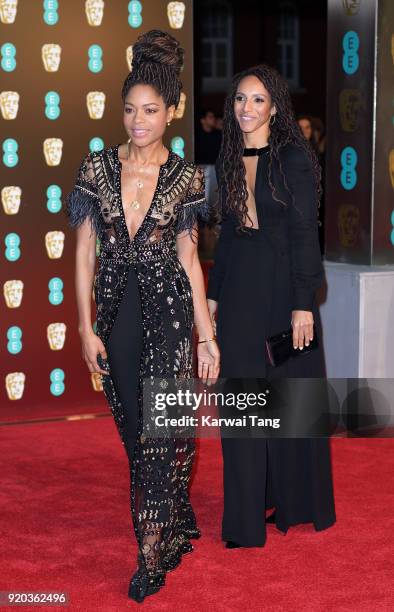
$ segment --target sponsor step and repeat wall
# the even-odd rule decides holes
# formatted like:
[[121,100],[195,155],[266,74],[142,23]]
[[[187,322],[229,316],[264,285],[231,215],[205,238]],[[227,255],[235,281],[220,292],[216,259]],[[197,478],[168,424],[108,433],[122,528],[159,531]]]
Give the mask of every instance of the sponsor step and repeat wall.
[[327,127],[328,141],[326,167],[326,260],[352,264],[381,265],[394,264],[394,118],[393,95],[394,60],[394,0],[328,0],[328,70]]
[[80,162],[88,152],[125,142],[127,138],[122,123],[121,88],[131,66],[133,43],[141,33],[154,28],[165,30],[177,37],[185,51],[185,64],[181,76],[183,91],[175,119],[166,131],[166,145],[183,157],[193,158],[193,62],[192,1],[166,2],[162,0],[131,1],[77,0],[0,0],[0,46],[1,172],[0,176],[2,241],[0,351],[2,379],[0,422],[106,409],[100,375],[90,374],[82,358],[77,323],[74,283],[75,233],[68,226],[63,209],[65,196],[72,189]]

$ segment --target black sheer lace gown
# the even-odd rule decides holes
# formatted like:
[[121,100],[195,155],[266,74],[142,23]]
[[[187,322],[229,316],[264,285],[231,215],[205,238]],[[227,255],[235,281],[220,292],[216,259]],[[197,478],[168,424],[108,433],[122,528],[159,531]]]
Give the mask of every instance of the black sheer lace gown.
[[[256,173],[255,196],[258,227],[241,234],[236,233],[237,219],[230,213],[225,214],[209,279],[207,297],[218,301],[217,334],[221,357],[221,378],[325,378],[325,370],[320,316],[314,293],[324,278],[318,238],[317,209],[312,170],[307,155],[293,144],[282,148],[280,159],[283,172],[294,199],[284,187],[283,177],[278,162],[273,158],[271,179],[277,196],[286,206],[275,200],[268,182],[269,147],[260,148]],[[324,438],[306,439],[222,438],[224,469],[224,509],[221,538],[246,546],[263,546],[266,540],[265,511],[275,507],[275,525],[284,533],[294,524],[312,522],[318,531],[336,523],[330,459],[329,439]],[[320,348],[297,359],[291,359],[278,368],[273,368],[266,362],[265,339],[290,327],[293,310],[313,311]]]
[[187,162],[170,150],[167,160],[160,168],[156,190],[144,220],[133,238],[129,235],[121,198],[121,164],[117,145],[88,155],[82,160],[74,189],[67,195],[65,211],[71,227],[76,227],[88,216],[100,242],[100,253],[94,286],[97,332],[107,350],[109,363],[101,362],[110,372],[103,377],[103,389],[129,460],[131,481],[131,511],[134,529],[138,544],[138,571],[135,583],[145,592],[153,592],[165,583],[165,573],[178,566],[183,554],[194,550],[189,539],[198,538],[200,534],[189,498],[188,488],[195,449],[194,439],[156,439],[144,437],[142,417],[142,386],[145,378],[189,378],[193,376],[192,341],[194,318],[191,283],[176,254],[176,236],[185,230],[191,231],[196,220],[207,218],[208,210],[205,198],[203,170],[194,164]]

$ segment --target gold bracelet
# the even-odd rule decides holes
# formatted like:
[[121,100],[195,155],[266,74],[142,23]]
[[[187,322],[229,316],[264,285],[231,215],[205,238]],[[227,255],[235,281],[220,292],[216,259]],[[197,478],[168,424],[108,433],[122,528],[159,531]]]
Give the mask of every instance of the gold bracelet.
[[198,344],[212,341],[216,341],[216,336],[213,337],[209,339],[204,340],[200,340],[199,339]]

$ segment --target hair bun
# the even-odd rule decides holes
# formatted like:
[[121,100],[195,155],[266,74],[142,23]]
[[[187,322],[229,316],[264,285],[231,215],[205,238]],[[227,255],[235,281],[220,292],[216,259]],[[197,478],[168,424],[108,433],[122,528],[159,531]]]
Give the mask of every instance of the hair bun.
[[178,77],[183,65],[183,61],[184,51],[180,44],[173,36],[166,32],[158,30],[150,30],[139,37],[133,47],[133,58],[132,63],[133,69],[144,63],[153,63],[165,65],[173,68]]

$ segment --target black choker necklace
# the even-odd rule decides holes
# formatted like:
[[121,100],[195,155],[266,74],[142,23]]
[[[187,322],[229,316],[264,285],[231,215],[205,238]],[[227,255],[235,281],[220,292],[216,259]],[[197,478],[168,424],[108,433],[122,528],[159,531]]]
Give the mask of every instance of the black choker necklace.
[[250,156],[259,156],[269,149],[269,144],[265,146],[260,148],[244,148],[243,152],[243,156],[245,157]]

